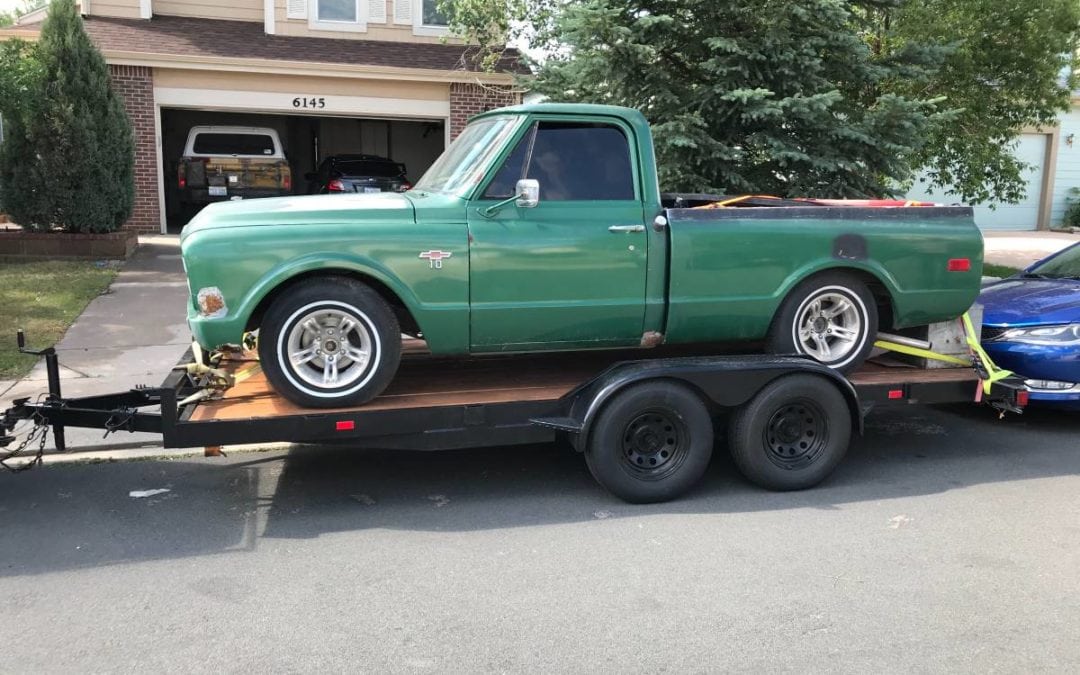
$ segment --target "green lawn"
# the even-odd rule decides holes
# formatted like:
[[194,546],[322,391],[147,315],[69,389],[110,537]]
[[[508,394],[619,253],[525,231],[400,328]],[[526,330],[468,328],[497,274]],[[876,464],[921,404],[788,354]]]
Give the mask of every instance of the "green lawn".
[[1007,278],[1019,272],[1021,270],[1009,266],[984,263],[983,271],[983,275],[1001,278]]
[[0,379],[14,379],[24,375],[33,367],[37,357],[19,354],[15,342],[15,329],[24,328],[31,346],[40,348],[51,345],[58,341],[70,325],[92,299],[104,291],[118,272],[114,265],[102,266],[92,261],[61,261],[15,262],[0,261]]

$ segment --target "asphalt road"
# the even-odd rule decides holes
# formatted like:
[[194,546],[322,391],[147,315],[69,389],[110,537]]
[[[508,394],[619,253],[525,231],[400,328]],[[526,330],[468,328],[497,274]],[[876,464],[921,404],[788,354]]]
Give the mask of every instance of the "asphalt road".
[[[576,454],[552,447],[425,454],[315,448],[207,459],[57,466],[0,478],[0,611],[5,631],[0,668],[8,672],[168,671],[569,672],[801,671],[866,672],[954,671],[1015,672],[1075,671],[1080,663],[1080,417],[1034,413],[999,422],[987,410],[962,407],[879,412],[832,480],[812,491],[773,494],[746,484],[720,452],[701,487],[680,502],[646,507],[624,505],[599,490]],[[171,489],[155,498],[132,499],[130,489]]]

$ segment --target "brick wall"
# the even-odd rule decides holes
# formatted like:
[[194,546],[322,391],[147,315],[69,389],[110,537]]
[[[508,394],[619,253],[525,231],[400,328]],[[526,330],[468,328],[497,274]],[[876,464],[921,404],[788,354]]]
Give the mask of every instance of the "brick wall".
[[450,123],[451,139],[456,138],[464,128],[469,118],[482,112],[495,108],[518,104],[521,100],[521,95],[511,87],[498,85],[484,85],[468,83],[452,83],[450,90],[450,111],[451,119]]
[[153,82],[152,69],[148,67],[109,65],[113,88],[122,98],[133,128],[135,147],[135,200],[132,214],[124,228],[146,232],[160,233],[160,215],[157,184],[157,158],[155,132]]

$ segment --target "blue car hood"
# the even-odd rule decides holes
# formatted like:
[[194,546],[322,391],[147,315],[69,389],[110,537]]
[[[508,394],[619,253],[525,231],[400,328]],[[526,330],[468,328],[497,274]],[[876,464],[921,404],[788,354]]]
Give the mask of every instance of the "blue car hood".
[[984,306],[983,324],[994,326],[1021,326],[1080,323],[1080,280],[1008,279],[985,288],[978,300]]

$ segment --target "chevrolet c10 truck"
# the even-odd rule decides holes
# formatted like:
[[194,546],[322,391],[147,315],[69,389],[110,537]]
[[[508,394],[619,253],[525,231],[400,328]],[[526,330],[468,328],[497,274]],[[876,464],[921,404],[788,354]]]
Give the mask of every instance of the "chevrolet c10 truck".
[[617,107],[575,104],[533,104],[493,110],[475,117],[410,192],[275,198],[210,205],[182,233],[182,252],[191,292],[188,323],[198,343],[207,350],[241,343],[244,333],[258,330],[258,353],[266,377],[281,395],[305,407],[344,407],[368,402],[387,386],[398,368],[403,333],[424,339],[432,354],[472,354],[654,346],[659,344],[763,341],[769,352],[802,354],[845,373],[867,358],[877,332],[951,319],[966,311],[979,293],[983,247],[970,207],[875,205],[859,201],[730,199],[703,195],[661,196],[648,123],[638,111]]

